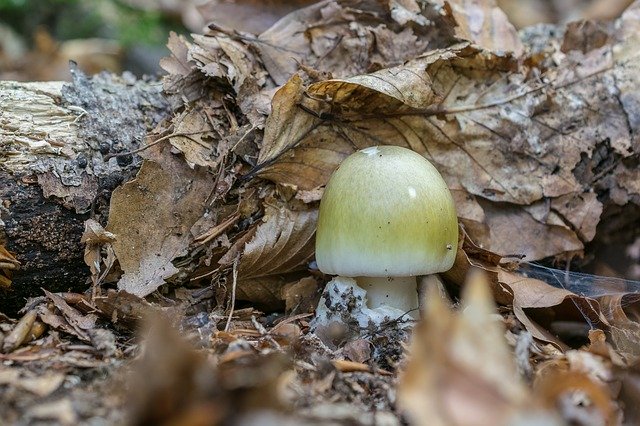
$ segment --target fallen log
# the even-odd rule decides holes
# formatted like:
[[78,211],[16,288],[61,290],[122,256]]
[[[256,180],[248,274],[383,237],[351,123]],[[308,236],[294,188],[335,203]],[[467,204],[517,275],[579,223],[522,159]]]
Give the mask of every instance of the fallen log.
[[73,82],[0,82],[0,247],[4,246],[20,263],[18,270],[12,271],[11,286],[4,289],[0,302],[0,312],[13,313],[24,305],[25,298],[39,294],[42,287],[52,291],[85,290],[89,272],[83,260],[83,247],[80,242],[85,220],[91,217],[102,223],[106,222],[110,196],[113,189],[134,175],[140,164],[136,155],[122,155],[139,147],[147,132],[156,126],[169,112],[169,105],[162,94],[161,85],[153,80],[138,80],[130,74],[119,76],[104,73],[90,78],[73,68]]

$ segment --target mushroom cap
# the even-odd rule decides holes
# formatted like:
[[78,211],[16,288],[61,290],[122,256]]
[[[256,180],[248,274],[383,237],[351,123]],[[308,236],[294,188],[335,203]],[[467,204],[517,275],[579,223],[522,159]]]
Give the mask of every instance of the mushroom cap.
[[432,164],[422,156],[409,149],[393,146],[378,146],[364,149],[356,152],[345,159],[329,180],[321,201],[316,239],[316,259],[319,269],[325,273],[345,276],[394,277],[425,275],[445,271],[451,268],[455,259],[458,240],[458,226],[456,212],[452,196],[443,178]]

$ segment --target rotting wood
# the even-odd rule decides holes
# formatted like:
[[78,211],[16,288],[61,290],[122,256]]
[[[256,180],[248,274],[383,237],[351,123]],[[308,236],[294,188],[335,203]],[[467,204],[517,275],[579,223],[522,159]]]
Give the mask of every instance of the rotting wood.
[[83,247],[80,242],[85,220],[91,216],[99,221],[106,221],[111,191],[123,181],[132,177],[139,167],[138,157],[120,156],[105,161],[106,155],[128,152],[139,147],[147,132],[156,126],[168,113],[168,105],[157,82],[137,80],[131,75],[116,76],[104,73],[90,78],[72,68],[73,82],[34,82],[24,83],[0,81],[0,245],[4,245],[22,265],[13,275],[11,288],[0,297],[0,312],[13,313],[24,304],[25,298],[39,294],[42,287],[54,291],[74,289],[85,290],[89,272],[83,261]]

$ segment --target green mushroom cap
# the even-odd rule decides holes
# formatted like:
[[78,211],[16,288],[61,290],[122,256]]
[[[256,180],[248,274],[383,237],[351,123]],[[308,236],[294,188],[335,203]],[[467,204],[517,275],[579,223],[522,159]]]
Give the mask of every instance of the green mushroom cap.
[[316,239],[316,260],[319,268],[323,273],[354,277],[399,277],[424,275],[446,271],[452,267],[455,259],[458,241],[458,227],[455,207],[451,194],[442,177],[433,165],[422,156],[409,149],[393,146],[377,146],[358,151],[346,158],[330,178],[321,201]]

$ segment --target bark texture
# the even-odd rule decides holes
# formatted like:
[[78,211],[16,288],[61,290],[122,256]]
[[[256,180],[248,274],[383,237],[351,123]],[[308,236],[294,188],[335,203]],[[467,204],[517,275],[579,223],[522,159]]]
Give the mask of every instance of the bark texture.
[[83,260],[84,249],[80,242],[85,220],[90,217],[105,223],[111,191],[124,180],[130,178],[140,166],[136,155],[111,156],[138,148],[146,133],[157,125],[170,111],[157,82],[137,80],[130,75],[117,76],[102,74],[90,78],[74,69],[72,83],[55,82],[33,83],[0,82],[0,241],[22,265],[13,276],[12,286],[0,299],[0,312],[12,313],[24,305],[25,298],[40,294],[43,287],[54,291],[85,290],[89,272]]

